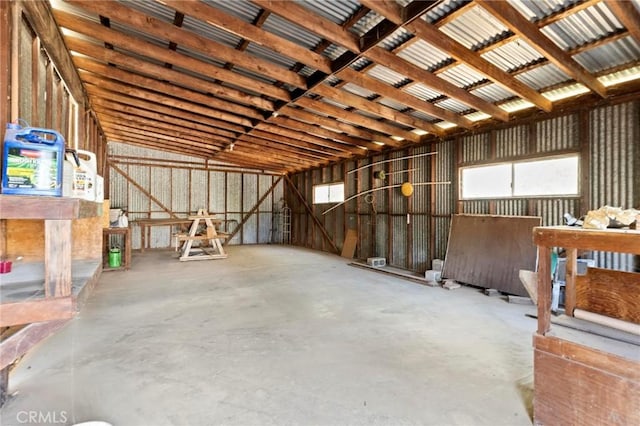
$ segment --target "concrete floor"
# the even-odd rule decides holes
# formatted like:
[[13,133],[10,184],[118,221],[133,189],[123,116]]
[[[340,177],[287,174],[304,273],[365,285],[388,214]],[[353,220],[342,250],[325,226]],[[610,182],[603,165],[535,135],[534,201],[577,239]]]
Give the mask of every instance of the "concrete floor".
[[104,420],[116,425],[347,425],[531,425],[532,337],[537,322],[524,316],[533,306],[509,304],[499,297],[487,297],[476,289],[465,287],[453,291],[429,287],[347,265],[346,259],[318,252],[284,246],[231,246],[228,259],[181,263],[167,250],[134,255],[132,271],[105,273],[79,316],[58,333],[32,350],[11,373],[10,390],[13,395],[0,412],[0,425],[24,424],[25,411],[49,415],[50,424],[69,424],[90,420]]

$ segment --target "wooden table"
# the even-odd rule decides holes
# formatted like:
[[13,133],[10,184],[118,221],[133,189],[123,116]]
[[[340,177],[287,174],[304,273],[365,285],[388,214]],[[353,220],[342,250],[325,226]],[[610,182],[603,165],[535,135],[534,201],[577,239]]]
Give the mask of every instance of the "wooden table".
[[[131,231],[129,227],[112,227],[108,228],[103,228],[103,271],[126,270],[130,269],[131,261]],[[110,236],[112,235],[122,235],[124,240],[121,254],[122,258],[121,266],[116,268],[112,268],[104,265],[108,264],[109,244]]]
[[136,224],[140,227],[141,237],[141,251],[143,254],[147,247],[147,243],[150,239],[149,236],[150,228],[154,226],[171,226],[171,227],[180,225],[185,227],[192,224],[193,220],[186,218],[151,218],[147,219],[138,219],[130,223]]
[[[561,330],[551,330],[551,251],[553,247],[564,247],[567,253],[565,306],[567,315],[572,316],[576,307],[576,281],[584,278],[577,276],[577,250],[595,250],[609,252],[640,254],[640,230],[622,229],[592,230],[565,226],[551,227],[536,227],[533,231],[533,241],[538,247],[538,319],[537,332],[534,337],[534,424],[557,424],[568,425],[591,424],[640,424],[640,346],[631,345],[630,353],[639,354],[631,357],[611,352],[611,343],[599,349],[583,344],[567,334],[561,339]],[[629,283],[629,275],[636,291],[630,294],[616,296],[621,303],[636,300],[640,292],[640,275],[621,271],[606,270],[608,276],[620,276]],[[597,285],[592,281],[583,281],[581,285]]]

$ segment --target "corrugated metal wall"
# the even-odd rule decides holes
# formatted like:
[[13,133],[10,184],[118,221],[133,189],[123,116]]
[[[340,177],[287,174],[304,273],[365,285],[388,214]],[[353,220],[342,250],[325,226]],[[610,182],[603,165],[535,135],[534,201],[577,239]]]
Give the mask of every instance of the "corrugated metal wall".
[[[451,185],[415,186],[413,197],[403,197],[397,189],[385,189],[358,198],[326,214],[321,213],[332,205],[316,205],[311,207],[337,246],[341,249],[346,228],[357,228],[359,237],[356,257],[363,259],[374,256],[386,257],[390,265],[421,272],[430,268],[432,259],[445,257],[451,216],[456,213],[540,216],[544,226],[563,224],[563,213],[581,216],[590,208],[596,208],[606,204],[626,207],[639,207],[640,132],[639,100],[582,112],[577,112],[455,138],[442,142],[324,168],[295,175],[291,179],[311,206],[313,185],[345,181],[345,197],[380,187],[405,182],[451,181]],[[582,188],[582,197],[520,198],[458,201],[458,171],[461,166],[543,157],[571,152],[581,154],[585,182],[589,182],[589,188]],[[328,245],[300,202],[289,194],[288,199],[294,211],[293,243],[315,249],[330,250]],[[630,270],[632,264],[630,256],[597,254],[598,266]],[[345,172],[377,162],[430,152],[437,151],[437,155],[391,161],[350,173]],[[387,175],[386,181],[375,180],[372,173],[383,169]],[[393,173],[413,168],[418,169],[405,174]]]
[[[140,248],[140,230],[135,224],[135,219],[148,218],[169,218],[168,209],[180,217],[185,217],[203,208],[223,219],[222,231],[233,232],[261,197],[268,192],[278,177],[250,171],[209,170],[214,166],[199,158],[173,154],[113,142],[108,145],[109,158],[115,167],[110,167],[109,192],[111,208],[122,208],[126,210],[132,225],[132,248]],[[283,182],[281,181],[261,204],[257,211],[253,213],[229,244],[262,244],[282,241],[274,232],[281,232],[274,219],[283,207]],[[167,227],[151,227],[149,246],[153,248],[168,248],[171,243],[171,230]],[[116,167],[124,172],[129,179],[117,171]],[[158,201],[150,199],[149,194]]]

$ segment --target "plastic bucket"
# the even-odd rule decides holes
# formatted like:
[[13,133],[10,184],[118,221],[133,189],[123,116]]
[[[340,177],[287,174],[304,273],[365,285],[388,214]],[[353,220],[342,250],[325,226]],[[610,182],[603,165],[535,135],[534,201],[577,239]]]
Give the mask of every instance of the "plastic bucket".
[[114,247],[116,248],[111,248],[109,251],[109,255],[108,259],[109,267],[113,268],[117,268],[121,266],[121,253],[120,248]]

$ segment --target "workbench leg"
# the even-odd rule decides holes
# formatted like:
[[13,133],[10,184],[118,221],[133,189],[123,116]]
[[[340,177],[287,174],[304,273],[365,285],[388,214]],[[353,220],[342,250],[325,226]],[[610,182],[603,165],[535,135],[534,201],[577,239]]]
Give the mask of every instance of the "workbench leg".
[[0,407],[2,407],[6,401],[8,397],[8,390],[9,370],[10,366],[8,366],[1,370],[0,371]]
[[537,286],[538,308],[538,328],[537,333],[544,336],[550,329],[551,295],[551,289],[552,285],[551,280],[551,247],[538,246],[538,281]]
[[577,265],[577,248],[566,248],[566,267],[565,290],[565,314],[573,317],[576,304],[576,287]]
[[45,297],[65,297],[71,295],[72,277],[72,224],[71,220],[45,220]]

